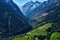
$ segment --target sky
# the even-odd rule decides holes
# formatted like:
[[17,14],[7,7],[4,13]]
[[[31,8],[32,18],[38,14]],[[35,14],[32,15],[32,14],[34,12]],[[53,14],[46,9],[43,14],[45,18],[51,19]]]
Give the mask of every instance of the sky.
[[[19,6],[21,6],[30,1],[32,1],[30,0],[12,0]],[[42,2],[47,0],[33,0],[31,0],[33,1],[39,1]]]

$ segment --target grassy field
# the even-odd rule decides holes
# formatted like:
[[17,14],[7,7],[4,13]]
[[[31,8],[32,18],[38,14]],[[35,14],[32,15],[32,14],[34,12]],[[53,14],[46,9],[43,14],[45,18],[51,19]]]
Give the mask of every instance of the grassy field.
[[26,35],[21,37],[19,36],[14,37],[12,40],[38,40],[38,38],[34,39],[34,36],[44,35],[42,36],[47,35],[46,28],[47,30],[50,26],[51,28],[52,23],[48,23],[36,29],[34,29],[31,31],[27,33],[26,34]]
[[33,31],[27,33],[27,34],[32,36],[37,35],[46,35],[47,34],[46,29],[49,29],[47,28],[51,27],[52,23],[47,23],[49,24],[46,24],[38,28],[33,30]]
[[60,40],[60,33],[56,32],[52,34],[50,40]]

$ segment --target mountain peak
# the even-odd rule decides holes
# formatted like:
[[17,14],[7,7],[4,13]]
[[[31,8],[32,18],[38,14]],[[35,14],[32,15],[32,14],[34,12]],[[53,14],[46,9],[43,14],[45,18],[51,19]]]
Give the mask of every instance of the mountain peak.
[[34,2],[36,3],[40,3],[42,2],[36,1]]
[[23,9],[24,13],[26,13],[33,10],[41,4],[41,2],[37,1],[33,2],[35,1],[30,1],[26,3],[22,6],[24,10]]
[[32,1],[28,1],[30,2],[25,3],[22,7],[23,7],[29,6],[35,2]]

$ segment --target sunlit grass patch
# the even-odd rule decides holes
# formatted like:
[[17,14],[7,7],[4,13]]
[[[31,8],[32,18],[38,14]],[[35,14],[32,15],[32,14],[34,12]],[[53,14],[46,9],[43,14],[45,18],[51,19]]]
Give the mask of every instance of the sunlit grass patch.
[[52,34],[50,40],[60,40],[60,33],[56,32]]

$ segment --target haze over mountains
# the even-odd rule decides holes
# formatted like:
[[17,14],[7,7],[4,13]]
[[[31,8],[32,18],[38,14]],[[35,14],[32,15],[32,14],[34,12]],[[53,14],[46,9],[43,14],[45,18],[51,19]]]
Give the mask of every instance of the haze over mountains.
[[[31,25],[34,26],[34,28],[42,25],[41,24],[45,24],[44,22],[43,23],[40,23],[45,17],[46,16],[51,13],[50,12],[54,12],[55,9],[56,9],[57,7],[55,8],[55,6],[59,6],[59,0],[48,0],[48,1],[44,1],[42,4],[41,2],[37,1],[36,2],[30,1],[30,2],[28,2],[24,6],[22,6],[23,7],[24,13],[26,17],[30,18],[31,19],[30,22],[29,22]],[[52,9],[55,8],[54,10]],[[38,4],[38,6],[36,4]],[[34,7],[33,5],[35,5]],[[53,7],[53,8],[50,8]],[[49,12],[49,11],[51,11]]]
[[22,7],[25,15],[30,18],[35,19],[33,18],[37,16],[36,15],[40,14],[40,11],[44,9],[43,8],[47,7],[48,6],[59,1],[60,0],[50,0],[46,1],[42,2],[42,3],[38,1],[34,2],[32,1],[28,2],[24,5]]

